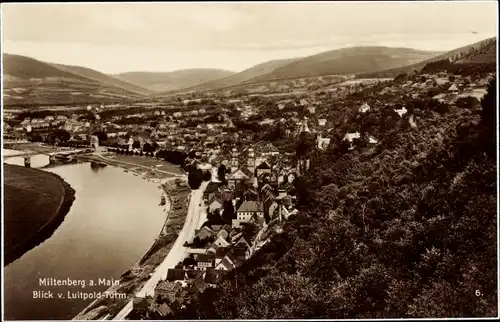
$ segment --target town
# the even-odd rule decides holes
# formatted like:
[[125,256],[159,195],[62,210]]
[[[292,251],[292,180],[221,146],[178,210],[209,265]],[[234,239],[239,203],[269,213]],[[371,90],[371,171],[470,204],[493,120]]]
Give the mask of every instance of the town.
[[498,318],[498,122],[497,73],[498,1],[369,2],[356,1],[211,3],[189,2],[47,4],[2,3],[2,257],[2,316],[7,320],[119,320],[258,320],[451,319]]
[[[373,128],[381,114],[390,116],[394,123],[398,118],[412,128],[418,128],[423,106],[430,107],[440,114],[445,114],[453,108],[477,109],[494,72],[478,73],[465,76],[444,71],[428,72],[424,70],[418,73],[401,74],[395,78],[372,79],[342,78],[329,76],[271,83],[239,89],[200,93],[190,93],[156,102],[138,102],[131,105],[115,104],[102,104],[83,106],[70,112],[47,108],[31,111],[7,108],[4,112],[4,138],[12,140],[26,140],[36,146],[51,145],[60,149],[79,148],[91,148],[101,154],[117,160],[126,155],[164,160],[182,167],[188,175],[189,186],[193,189],[204,188],[200,211],[205,221],[194,233],[194,238],[184,244],[187,256],[168,270],[165,278],[156,284],[153,295],[133,298],[133,307],[127,314],[127,318],[136,319],[169,317],[173,312],[183,308],[193,295],[218,286],[231,271],[241,266],[269,241],[273,236],[283,231],[283,224],[299,212],[294,181],[310,169],[310,150],[322,151],[341,144],[348,150],[380,144]],[[363,122],[355,123],[345,121],[361,118]]]

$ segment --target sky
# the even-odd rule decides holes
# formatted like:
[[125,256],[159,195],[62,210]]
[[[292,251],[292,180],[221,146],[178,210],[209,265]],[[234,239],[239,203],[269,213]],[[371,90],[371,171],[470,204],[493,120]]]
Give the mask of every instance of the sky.
[[497,1],[446,1],[442,2],[376,2],[342,3],[324,2],[310,3],[300,2],[278,3],[225,2],[199,3],[190,2],[146,3],[2,3],[2,52],[23,55],[44,61],[88,67],[110,74],[132,71],[169,71],[191,68],[218,68],[239,72],[256,64],[275,59],[302,57],[344,47],[371,45],[412,48],[435,51],[447,51],[497,35]]

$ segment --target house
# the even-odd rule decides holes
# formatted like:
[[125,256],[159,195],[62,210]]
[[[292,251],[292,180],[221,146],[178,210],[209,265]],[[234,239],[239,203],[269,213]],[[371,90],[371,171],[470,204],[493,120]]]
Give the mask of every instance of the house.
[[151,297],[143,297],[145,298],[139,297],[134,297],[133,300],[132,305],[133,303],[133,308],[137,313],[142,314],[146,314],[150,311],[153,311],[154,305],[154,299]]
[[369,111],[370,111],[370,106],[366,103],[365,103],[359,108],[359,112],[361,113],[365,113]]
[[399,109],[395,109],[394,111],[399,114],[400,118],[401,117],[405,114],[407,113],[407,109],[403,106],[402,108],[398,110]]
[[309,113],[311,114],[315,114],[316,109],[315,106],[310,106],[307,108]]
[[230,247],[220,247],[216,249],[215,258],[215,267],[217,268],[218,266],[231,249]]
[[197,269],[201,270],[205,270],[209,268],[213,268],[214,266],[215,258],[214,254],[196,254],[195,261],[196,259],[197,265]]
[[261,191],[262,194],[273,194],[274,190],[274,188],[269,184],[264,184],[266,185],[262,186]]
[[231,189],[235,189],[239,184],[240,183],[250,179],[250,177],[246,174],[244,173],[242,169],[237,169],[236,171],[229,175],[226,179],[228,183],[228,185]]
[[318,119],[318,125],[324,127],[322,126],[326,126],[327,120],[328,119],[324,119],[324,118],[322,119]]
[[204,278],[198,278],[192,282],[192,287],[190,290],[195,293],[203,293],[208,286]]
[[[247,189],[243,194],[245,200],[250,201],[257,201],[259,198],[259,194],[256,190],[249,188],[251,189]],[[256,181],[256,178],[255,179]]]
[[243,261],[249,257],[249,253],[250,247],[242,246],[244,247],[238,246],[236,246],[232,249],[231,256],[232,254],[231,259],[234,259],[236,264],[238,266],[243,263]]
[[182,289],[182,287],[180,283],[173,282],[167,281],[159,281],[154,291],[155,297],[161,297],[168,300],[169,303],[173,303],[176,299],[177,295],[179,294]]
[[318,149],[324,150],[327,149],[330,143],[331,139],[329,138],[323,138],[320,133],[317,138],[317,145]]
[[220,184],[221,183],[217,182],[210,181],[207,186],[203,194],[203,198],[205,202],[208,202],[217,191],[218,193],[218,191]]
[[[230,265],[229,267],[233,266],[232,267],[231,269],[233,269],[239,267],[242,265],[245,259],[245,255],[241,256],[241,252],[240,254],[234,252],[234,248],[233,251],[227,254],[221,263],[221,266],[226,266],[227,268],[227,261]],[[246,251],[245,249],[244,253]]]
[[118,132],[108,132],[107,135],[108,138],[114,138],[118,137]]
[[230,237],[231,243],[235,243],[243,234],[242,233],[241,228],[236,228],[238,229],[233,229],[229,237]]
[[352,143],[353,140],[357,138],[360,138],[360,134],[359,132],[355,132],[353,133],[346,133],[344,137],[344,140],[348,141]]
[[230,246],[230,245],[223,236],[219,236],[214,242],[213,244],[217,246],[218,247],[226,247]]
[[231,260],[230,260],[228,256],[225,256],[222,260],[218,266],[218,269],[226,271],[229,271],[235,268],[235,266]]
[[259,177],[264,173],[269,173],[271,172],[271,168],[267,161],[264,160],[264,161],[259,164],[256,169],[256,176]]
[[182,281],[186,279],[187,279],[186,272],[184,269],[168,269],[167,272],[167,276],[166,280],[169,281],[173,282],[174,281]]
[[213,197],[209,204],[208,209],[209,207],[209,213],[213,213],[216,210],[222,209],[223,205],[221,200],[219,199],[221,198]]
[[411,115],[409,119],[409,123],[412,128],[417,128],[417,125],[414,119],[413,115]]
[[163,304],[156,305],[156,309],[155,310],[161,317],[165,317],[169,316],[173,314],[173,312],[169,305],[165,303],[161,303]]
[[205,282],[210,285],[216,285],[222,283],[222,282],[227,275],[227,271],[225,270],[215,269],[213,270],[208,270],[205,276]]
[[201,241],[205,239],[209,238],[215,235],[215,233],[213,230],[206,226],[204,226],[199,230],[195,231],[195,237],[193,238],[197,238]]
[[265,156],[279,155],[280,153],[278,149],[270,142],[266,142],[268,143],[263,146],[261,146],[258,150],[262,156],[267,157]]
[[238,228],[242,222],[248,222],[252,217],[255,214],[262,217],[264,216],[263,203],[258,201],[244,201],[240,206],[237,211],[237,218],[233,219],[232,226],[234,228]]
[[[251,239],[249,237],[242,233],[242,235],[238,238],[234,244],[232,251],[233,254],[240,254],[238,255],[243,261],[245,258],[245,251],[250,248],[252,247],[252,245],[249,239]],[[237,251],[235,250],[238,249]]]
[[217,247],[218,246],[213,243],[207,243],[204,247],[205,250],[206,248],[205,254],[215,254]]
[[225,239],[226,240],[229,236],[229,232],[230,234],[231,227],[227,225],[224,225],[218,232],[216,237],[218,238],[221,237]]
[[457,88],[456,84],[452,84],[448,89],[448,91],[456,93],[457,91],[458,93],[458,86]]

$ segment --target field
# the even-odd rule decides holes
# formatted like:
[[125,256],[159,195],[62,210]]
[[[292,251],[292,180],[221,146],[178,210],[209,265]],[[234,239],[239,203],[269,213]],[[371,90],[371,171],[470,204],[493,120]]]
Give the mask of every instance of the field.
[[[62,179],[53,174],[39,170],[4,164],[4,197],[5,206],[4,210],[5,226],[5,242],[6,264],[18,257],[23,253],[45,239],[40,233],[49,226],[53,226],[57,218],[62,217],[69,208],[68,202],[72,202],[73,191]],[[44,231],[43,236],[49,232]]]

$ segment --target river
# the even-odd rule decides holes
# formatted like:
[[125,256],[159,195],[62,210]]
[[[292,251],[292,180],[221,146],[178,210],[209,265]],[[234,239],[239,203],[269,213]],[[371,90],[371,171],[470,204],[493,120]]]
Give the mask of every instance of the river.
[[[43,320],[72,319],[94,299],[66,299],[68,291],[90,293],[107,290],[107,285],[89,287],[89,281],[93,279],[96,283],[101,279],[119,279],[122,273],[129,269],[150,248],[161,229],[166,216],[159,204],[161,193],[157,186],[121,169],[110,166],[92,169],[89,163],[77,163],[48,168],[44,170],[59,174],[75,191],[75,200],[64,220],[51,237],[9,265],[4,270],[4,316],[6,320]],[[86,281],[85,287],[49,286],[40,285],[42,278],[82,280]],[[51,291],[55,296],[51,299],[37,298],[35,291]],[[10,164],[24,165],[23,157],[12,157],[4,161]],[[41,167],[48,164],[48,158],[44,161],[42,156],[38,156],[32,167]],[[62,293],[63,297],[58,299],[58,293]]]

